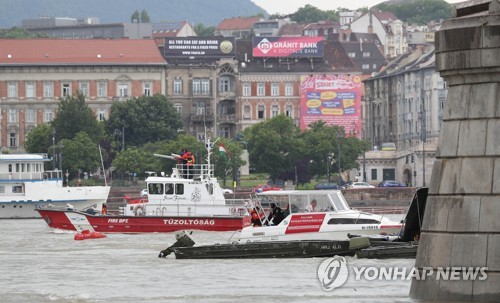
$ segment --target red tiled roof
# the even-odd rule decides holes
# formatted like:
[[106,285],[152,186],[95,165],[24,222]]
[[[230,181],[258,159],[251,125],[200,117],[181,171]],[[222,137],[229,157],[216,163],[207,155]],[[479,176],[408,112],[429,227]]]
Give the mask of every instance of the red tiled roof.
[[254,23],[259,21],[261,19],[258,17],[239,17],[237,18],[233,18],[225,19],[218,24],[217,29],[219,30],[235,30],[252,29]]
[[0,39],[0,65],[49,65],[60,64],[93,65],[113,64],[125,65],[136,64],[147,65],[166,64],[165,60],[161,54],[154,40],[109,39]]

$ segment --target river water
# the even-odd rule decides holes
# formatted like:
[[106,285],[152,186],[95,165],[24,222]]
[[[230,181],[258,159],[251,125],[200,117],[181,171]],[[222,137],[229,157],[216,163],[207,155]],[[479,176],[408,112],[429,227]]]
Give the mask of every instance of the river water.
[[[13,302],[230,302],[415,302],[408,298],[410,280],[373,281],[348,279],[342,287],[329,291],[323,290],[317,275],[318,267],[324,258],[301,259],[209,260],[176,260],[173,255],[166,258],[158,258],[158,253],[175,241],[175,234],[109,234],[103,239],[75,241],[73,232],[51,230],[42,219],[26,220],[0,220],[0,302]],[[378,266],[411,267],[415,260],[359,260],[354,257],[347,257],[348,266]],[[196,232],[192,234],[197,244],[225,243],[233,232]]]

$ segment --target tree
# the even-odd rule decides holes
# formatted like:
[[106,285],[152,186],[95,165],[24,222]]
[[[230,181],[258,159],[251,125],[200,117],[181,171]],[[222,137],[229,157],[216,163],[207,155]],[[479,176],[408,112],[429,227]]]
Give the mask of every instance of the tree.
[[216,29],[215,26],[210,26],[206,27],[204,24],[200,23],[195,25],[194,30],[196,32],[197,36],[204,37],[210,37],[215,36]]
[[452,5],[443,0],[413,0],[415,1],[393,2],[382,2],[374,7],[380,10],[392,12],[401,20],[410,24],[420,24],[424,25],[433,20],[449,19],[451,17],[452,9]]
[[39,125],[28,133],[27,139],[24,144],[25,144],[25,150],[29,153],[48,153],[49,149],[52,145],[51,132],[51,128],[49,124],[44,123]]
[[68,96],[61,98],[55,118],[51,123],[52,127],[56,130],[56,134],[58,141],[62,139],[70,139],[74,138],[76,134],[83,131],[87,133],[93,142],[97,143],[103,136],[103,127],[97,120],[95,115],[85,102],[85,96],[79,92],[76,96]]
[[[212,154],[211,161],[215,167],[215,176],[222,179],[222,183],[225,188],[227,179],[236,179],[236,174],[238,170],[242,165],[247,163],[241,159],[242,151],[242,145],[238,142],[232,141],[220,138],[214,145],[212,149]],[[219,147],[221,143],[228,151],[228,155],[227,156],[219,152]]]
[[81,178],[83,172],[92,173],[98,170],[101,166],[100,153],[98,145],[90,137],[86,132],[78,132],[74,139],[64,139],[60,141],[63,147],[62,150],[63,170],[68,170],[70,179],[77,178]]
[[139,10],[134,11],[134,12],[131,16],[131,22],[134,23],[134,22],[141,23],[150,23],[151,21],[149,15],[145,9],[143,9],[140,13]]
[[183,125],[179,114],[165,96],[159,94],[154,96],[142,96],[138,98],[131,99],[125,102],[114,103],[111,108],[111,114],[105,126],[108,133],[112,134],[117,130],[124,130],[124,141],[127,146],[140,146],[150,142],[175,139],[179,130]]
[[113,166],[116,170],[118,172],[122,174],[129,173],[134,173],[137,175],[143,175],[147,171],[155,171],[157,162],[154,156],[151,152],[144,148],[136,147],[132,147],[118,154],[113,161]]
[[12,27],[12,28],[4,30],[0,30],[0,38],[5,39],[18,39],[39,38],[43,38],[48,37],[47,34],[42,33],[38,34],[35,34],[28,31],[22,28],[14,27]]
[[309,4],[306,4],[305,6],[298,9],[295,13],[291,14],[291,20],[303,24],[312,23],[325,20],[337,21],[339,20],[338,13],[332,10],[326,11],[321,10],[316,7]]
[[244,138],[248,143],[249,157],[251,165],[258,172],[265,172],[270,174],[272,179],[276,179],[281,175],[294,170],[294,166],[304,155],[304,148],[302,143],[298,136],[300,132],[293,124],[292,118],[283,115],[279,115],[271,119],[261,122],[243,131]]

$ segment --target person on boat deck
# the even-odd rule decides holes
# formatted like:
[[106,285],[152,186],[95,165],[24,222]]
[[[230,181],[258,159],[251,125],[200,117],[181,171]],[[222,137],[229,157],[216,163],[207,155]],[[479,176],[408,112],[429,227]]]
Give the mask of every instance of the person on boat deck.
[[101,211],[103,215],[107,214],[107,207],[106,203],[103,203],[102,206],[102,211]]
[[317,210],[316,211],[317,202],[314,198],[310,203],[305,209],[305,212],[316,212]]
[[179,156],[180,163],[182,164],[182,176],[183,178],[187,178],[187,166],[188,162],[189,150],[185,149],[184,148]]
[[271,210],[267,219],[267,223],[271,225],[279,225],[280,222],[285,218],[283,210],[278,206],[274,203],[272,203],[270,204]]
[[260,207],[256,206],[250,210],[251,222],[252,226],[262,226],[265,220],[265,214],[261,209]]
[[188,174],[188,178],[191,179],[194,177],[193,170],[193,168],[195,163],[195,159],[194,155],[190,152],[188,152],[187,161]]

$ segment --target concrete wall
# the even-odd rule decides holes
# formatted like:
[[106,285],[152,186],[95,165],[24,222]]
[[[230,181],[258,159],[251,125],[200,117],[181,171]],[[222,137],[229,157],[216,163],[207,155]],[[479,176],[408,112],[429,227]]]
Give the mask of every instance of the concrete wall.
[[432,180],[426,207],[419,249],[416,261],[416,268],[431,267],[435,269],[442,267],[487,267],[487,276],[485,280],[460,279],[453,281],[438,279],[435,274],[424,280],[413,279],[410,294],[417,299],[445,301],[477,301],[500,302],[500,110],[500,4],[499,0],[487,1],[476,0],[456,5],[455,18],[445,21],[437,36],[436,66],[449,86],[448,102],[445,111],[442,130],[432,174]]

